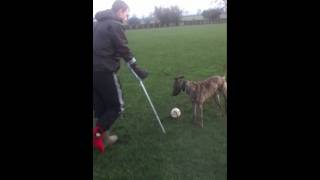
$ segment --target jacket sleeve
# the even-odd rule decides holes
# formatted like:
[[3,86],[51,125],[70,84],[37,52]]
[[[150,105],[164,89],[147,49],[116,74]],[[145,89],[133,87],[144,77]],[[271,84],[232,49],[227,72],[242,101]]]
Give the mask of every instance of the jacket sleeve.
[[114,42],[117,55],[118,56],[122,57],[127,63],[133,60],[134,58],[133,54],[128,46],[128,41],[124,32],[122,25],[118,24],[117,24],[113,26],[111,32],[112,32],[113,40]]

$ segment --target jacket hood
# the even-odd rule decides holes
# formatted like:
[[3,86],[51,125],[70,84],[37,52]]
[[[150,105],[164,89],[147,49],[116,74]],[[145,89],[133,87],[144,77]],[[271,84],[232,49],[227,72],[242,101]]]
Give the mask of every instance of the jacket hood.
[[116,14],[111,10],[103,10],[105,11],[100,11],[95,14],[95,19],[98,21],[103,21],[112,19],[115,20],[122,22],[122,20],[116,16]]

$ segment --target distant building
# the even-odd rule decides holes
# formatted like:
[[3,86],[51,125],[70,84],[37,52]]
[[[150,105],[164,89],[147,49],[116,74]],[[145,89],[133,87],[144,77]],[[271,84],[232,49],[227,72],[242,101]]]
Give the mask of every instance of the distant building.
[[201,15],[185,15],[187,16],[182,16],[181,19],[181,21],[188,21],[201,20],[205,20],[203,16]]
[[220,19],[227,19],[227,13],[226,12],[222,12],[220,15]]
[[145,24],[156,24],[161,22],[155,17],[147,17],[145,18],[141,18],[140,20],[140,24],[144,25]]
[[[169,26],[184,25],[204,24],[209,23],[209,21],[208,19],[203,17],[203,16],[199,14],[195,15],[187,15],[181,16],[179,24],[174,23],[170,23]],[[137,26],[129,26],[128,24],[125,24],[126,28],[130,29],[133,27],[133,29],[138,28],[149,27],[147,26],[154,27],[159,27],[160,23],[160,19],[159,21],[156,17],[147,17],[143,18],[139,18],[140,22],[140,24],[137,28]],[[227,15],[226,11],[223,11],[220,15],[218,20],[217,18],[217,22],[222,22],[226,21],[227,17]],[[94,20],[95,22],[95,19]]]

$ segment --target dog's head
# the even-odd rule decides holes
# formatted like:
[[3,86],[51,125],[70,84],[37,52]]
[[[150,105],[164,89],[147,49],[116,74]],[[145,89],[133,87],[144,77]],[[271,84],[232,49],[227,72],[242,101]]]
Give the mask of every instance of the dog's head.
[[178,76],[174,78],[173,91],[172,96],[176,96],[182,91],[180,90],[184,90],[185,86],[185,82],[184,78],[183,80],[184,76]]

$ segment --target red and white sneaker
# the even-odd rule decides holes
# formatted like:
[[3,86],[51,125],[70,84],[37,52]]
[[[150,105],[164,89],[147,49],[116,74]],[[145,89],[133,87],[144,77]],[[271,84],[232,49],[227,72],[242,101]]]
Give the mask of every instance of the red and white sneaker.
[[97,149],[100,153],[104,153],[105,151],[104,139],[104,135],[105,131],[104,133],[99,132],[97,127],[95,128],[93,128],[93,148]]

